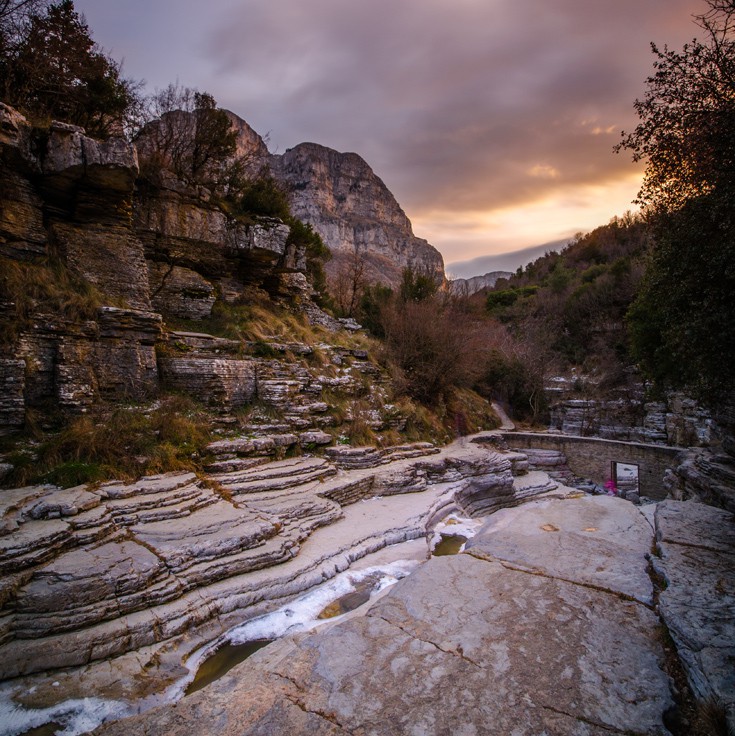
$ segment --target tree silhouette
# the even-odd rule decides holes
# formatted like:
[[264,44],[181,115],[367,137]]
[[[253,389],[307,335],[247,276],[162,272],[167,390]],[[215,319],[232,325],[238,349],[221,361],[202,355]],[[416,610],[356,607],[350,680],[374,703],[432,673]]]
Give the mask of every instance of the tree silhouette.
[[641,122],[632,133],[626,134],[618,148],[632,149],[634,159],[647,161],[639,201],[645,205],[655,238],[642,287],[628,315],[633,352],[647,374],[661,387],[670,386],[694,391],[704,402],[715,403],[735,392],[735,200],[735,0],[707,0],[708,11],[695,19],[706,35],[705,41],[692,40],[681,52],[653,47],[655,74],[648,78],[646,96],[634,103]]
[[104,54],[92,39],[86,22],[75,10],[72,0],[63,0],[49,6],[44,13],[33,12],[19,25],[22,13],[31,6],[16,2],[13,8],[8,7],[0,55],[0,88],[4,100],[19,109],[39,124],[55,119],[83,126],[91,136],[105,137],[121,125],[136,96],[134,85],[121,77],[119,65]]

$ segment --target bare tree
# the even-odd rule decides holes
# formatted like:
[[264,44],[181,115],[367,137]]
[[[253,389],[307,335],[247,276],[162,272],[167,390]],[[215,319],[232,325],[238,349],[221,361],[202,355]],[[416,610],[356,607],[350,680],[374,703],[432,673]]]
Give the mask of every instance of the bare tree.
[[38,14],[49,5],[49,0],[0,0],[0,41],[4,48],[18,40],[32,15]]
[[185,182],[203,184],[224,193],[237,179],[240,184],[246,173],[245,157],[236,155],[237,147],[237,134],[226,112],[217,106],[212,94],[181,86],[178,82],[156,92],[149,100],[146,116],[148,120],[137,136],[138,151],[149,174],[164,169],[171,171]]
[[455,387],[470,387],[481,377],[486,366],[488,352],[484,324],[459,313],[450,305],[437,298],[429,298],[419,301],[394,299],[382,312],[387,358],[399,370],[394,373],[397,388],[426,404],[434,404]]
[[358,250],[356,245],[354,250],[346,256],[342,256],[335,275],[330,280],[330,291],[337,307],[342,314],[347,317],[354,317],[363,292],[368,283],[367,274],[367,259],[365,253]]

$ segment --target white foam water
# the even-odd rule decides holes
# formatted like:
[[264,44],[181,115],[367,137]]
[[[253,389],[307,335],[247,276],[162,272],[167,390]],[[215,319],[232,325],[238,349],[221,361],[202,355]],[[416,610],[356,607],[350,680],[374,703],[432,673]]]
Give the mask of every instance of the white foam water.
[[106,721],[120,719],[134,714],[139,711],[128,702],[90,698],[68,700],[47,708],[39,709],[26,709],[12,702],[7,692],[0,692],[0,736],[15,736],[48,723],[60,723],[60,729],[55,732],[56,736],[75,736],[89,732]]

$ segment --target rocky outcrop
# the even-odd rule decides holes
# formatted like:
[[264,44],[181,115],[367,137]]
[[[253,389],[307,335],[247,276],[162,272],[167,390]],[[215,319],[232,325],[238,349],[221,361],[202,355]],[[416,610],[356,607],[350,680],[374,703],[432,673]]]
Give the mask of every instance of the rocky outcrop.
[[[550,416],[550,429],[568,434],[582,436],[592,436],[616,440],[663,444],[673,446],[700,446],[717,445],[722,441],[724,433],[713,418],[712,413],[681,393],[670,393],[664,401],[645,401],[645,386],[640,384],[615,392],[619,395],[608,398],[575,398],[573,394],[585,391],[589,379],[578,378],[571,380],[563,376],[558,376],[549,380],[546,391],[552,401]],[[588,384],[597,393],[594,382]]]
[[659,611],[676,645],[694,695],[701,702],[719,706],[725,711],[731,730],[735,725],[735,623],[731,614],[735,604],[735,516],[727,511],[692,502],[667,501],[658,505],[655,516],[657,555],[652,558],[655,569],[666,582],[659,599]]
[[[41,137],[20,114],[4,105],[0,110],[0,165],[3,174],[0,207],[0,256],[14,261],[44,258],[46,273],[34,275],[38,260],[13,277],[50,282],[58,309],[20,282],[14,286],[24,302],[0,301],[0,319],[10,327],[2,333],[9,346],[0,370],[5,391],[0,400],[0,433],[14,432],[24,425],[27,410],[51,404],[68,414],[80,413],[107,401],[152,398],[168,388],[198,396],[213,409],[232,412],[256,400],[285,415],[277,432],[318,432],[333,419],[321,395],[323,390],[350,398],[365,394],[366,381],[379,387],[369,395],[368,422],[374,430],[386,424],[381,411],[383,372],[365,356],[343,354],[327,345],[321,347],[337,370],[329,375],[302,363],[307,353],[268,336],[254,345],[202,335],[196,340],[166,326],[171,322],[216,319],[253,301],[279,303],[329,331],[361,329],[351,320],[336,320],[316,307],[306,275],[305,250],[289,240],[289,227],[275,218],[234,218],[205,187],[183,182],[161,160],[155,145],[156,123],[149,124],[133,145],[119,137],[96,142],[74,126],[53,122],[47,135]],[[360,158],[308,145],[271,159],[278,174],[301,182],[297,190],[315,199],[304,209],[316,217],[322,210],[337,249],[368,249],[381,264],[381,272],[398,274],[405,265],[443,277],[441,255],[413,235],[407,218],[381,181]],[[248,170],[259,171],[270,159],[264,142],[240,117],[227,113],[237,133],[237,152]],[[193,119],[191,113],[172,113],[174,122],[188,131]],[[400,417],[392,417],[391,429],[400,424]]]
[[278,180],[287,185],[294,215],[313,226],[336,257],[328,266],[334,274],[342,263],[355,254],[365,260],[370,279],[396,285],[400,283],[402,269],[408,267],[431,276],[440,282],[444,279],[443,259],[439,253],[424,240],[414,236],[410,221],[383,182],[360,156],[354,153],[343,153],[312,143],[302,143],[282,154],[271,156],[271,168]]
[[44,227],[41,206],[41,198],[29,179],[40,172],[40,163],[32,151],[30,129],[24,117],[4,103],[0,103],[0,255],[16,259],[28,259],[44,255],[47,247],[47,234]]
[[682,452],[681,463],[675,466],[667,476],[666,485],[671,497],[677,500],[693,499],[714,506],[726,509],[735,513],[735,459],[730,455],[722,453],[715,453],[705,448],[693,448]]

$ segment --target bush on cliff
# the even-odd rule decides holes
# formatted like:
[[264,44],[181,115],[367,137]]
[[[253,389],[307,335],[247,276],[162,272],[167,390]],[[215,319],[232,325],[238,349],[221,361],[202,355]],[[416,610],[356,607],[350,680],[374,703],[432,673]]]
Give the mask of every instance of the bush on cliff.
[[163,398],[152,407],[136,406],[116,408],[105,412],[101,407],[97,412],[73,419],[60,431],[45,438],[32,454],[25,452],[11,453],[8,457],[15,467],[13,476],[5,481],[18,485],[47,482],[68,486],[111,478],[133,479],[146,474],[186,469],[195,470],[197,466],[193,456],[203,453],[210,439],[209,426],[210,419],[193,400],[183,396],[173,395]]
[[245,163],[236,156],[237,136],[225,111],[218,107],[215,98],[210,94],[182,86],[177,83],[157,92],[147,99],[147,116],[149,120],[137,134],[136,139],[143,178],[154,181],[162,170],[170,171],[187,184],[202,185],[221,195],[227,194],[230,189],[239,187],[245,176]]
[[104,303],[111,304],[111,300],[103,297],[92,284],[71,272],[58,258],[50,257],[34,262],[23,262],[0,257],[0,293],[10,309],[6,319],[0,320],[0,346],[10,346],[15,343],[19,334],[31,325],[35,315],[41,310],[76,323],[95,318],[99,307]]

